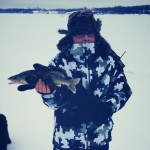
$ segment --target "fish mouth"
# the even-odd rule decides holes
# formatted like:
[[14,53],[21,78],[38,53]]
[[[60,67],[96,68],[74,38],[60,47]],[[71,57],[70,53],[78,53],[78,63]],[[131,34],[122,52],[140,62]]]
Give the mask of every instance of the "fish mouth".
[[19,82],[15,81],[12,81],[7,84],[17,84]]
[[11,81],[7,84],[18,84],[19,82],[15,80],[9,80]]
[[15,79],[11,79],[9,78],[7,79],[11,81],[7,84],[29,84],[23,79],[17,79],[19,80]]

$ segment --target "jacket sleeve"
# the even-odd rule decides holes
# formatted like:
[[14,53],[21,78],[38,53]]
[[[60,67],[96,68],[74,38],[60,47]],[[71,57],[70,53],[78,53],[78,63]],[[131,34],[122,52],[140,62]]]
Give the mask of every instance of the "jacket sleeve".
[[96,101],[96,105],[97,109],[99,109],[103,115],[108,116],[109,116],[121,109],[126,103],[131,95],[132,93],[132,92],[128,83],[126,77],[124,73],[123,66],[119,64],[115,67],[112,79],[110,82],[109,87],[106,93],[103,94],[102,98],[97,98]]
[[[62,85],[61,87],[53,86],[55,87],[50,87],[51,91],[51,93],[49,94],[42,94],[42,97],[44,104],[53,109],[57,109],[64,106],[65,104],[66,106],[66,100],[69,95],[72,94],[70,90],[69,91],[67,87]],[[58,71],[65,75],[66,76],[67,76],[65,71],[62,67],[61,69],[62,62],[63,64],[62,59],[63,59],[61,55],[59,53],[55,58],[51,60],[49,64],[49,68],[51,68],[53,70]]]
[[117,72],[116,73],[114,76],[114,81],[112,81],[112,85],[110,87],[108,91],[108,95],[107,93],[104,99],[105,102],[111,102],[112,104],[112,109],[113,113],[114,113],[121,109],[125,105],[132,93],[132,92],[128,83],[125,75],[123,69],[122,69]]

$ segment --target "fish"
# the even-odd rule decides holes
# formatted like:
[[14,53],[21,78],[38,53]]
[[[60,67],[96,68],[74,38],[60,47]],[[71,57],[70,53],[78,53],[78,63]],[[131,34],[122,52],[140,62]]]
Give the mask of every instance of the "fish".
[[67,86],[70,91],[75,94],[76,92],[76,85],[80,82],[80,78],[78,78],[68,79],[62,72],[55,70],[43,65],[37,63],[37,64],[32,65],[34,66],[35,70],[28,70],[15,75],[9,77],[8,80],[12,81],[11,82],[7,84],[16,84],[29,85],[31,90],[32,89],[36,87],[35,86],[39,79],[41,79],[47,86],[48,84],[51,89],[52,82],[53,82],[55,86],[60,87],[63,85]]
[[26,77],[27,79],[30,75],[30,77],[35,77],[36,79],[37,76],[35,70],[27,70],[29,71],[25,71],[18,74],[12,76],[8,78],[8,80],[12,81],[7,84],[28,84],[27,80],[26,82]]

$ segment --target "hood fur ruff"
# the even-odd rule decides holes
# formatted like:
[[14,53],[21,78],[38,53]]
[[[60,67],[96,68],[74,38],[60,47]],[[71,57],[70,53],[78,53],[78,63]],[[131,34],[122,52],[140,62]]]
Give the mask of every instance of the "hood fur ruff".
[[112,50],[108,42],[101,36],[100,32],[102,23],[100,19],[95,19],[93,14],[92,11],[88,10],[83,10],[85,11],[78,11],[73,13],[69,16],[67,25],[68,29],[69,30],[62,30],[64,29],[57,31],[61,34],[67,34],[58,42],[57,46],[58,50],[59,50],[64,53],[68,52],[71,48],[73,44],[72,36],[78,34],[86,34],[91,33],[95,34],[96,39],[95,44],[95,59],[100,56],[102,56],[104,60]]

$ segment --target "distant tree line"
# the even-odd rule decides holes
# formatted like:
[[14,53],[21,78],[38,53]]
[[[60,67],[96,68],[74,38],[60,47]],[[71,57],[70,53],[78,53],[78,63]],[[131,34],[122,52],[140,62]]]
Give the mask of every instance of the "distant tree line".
[[6,9],[0,9],[0,13],[26,13],[30,14],[31,12],[31,14],[35,12],[48,11],[46,9],[36,8],[26,8],[28,9],[20,8],[10,8]]
[[141,6],[125,6],[127,7],[119,6],[112,7],[100,8],[93,8],[94,12],[100,14],[150,14],[150,5],[143,5]]
[[[143,5],[139,6],[125,6],[127,7],[121,6],[110,7],[100,8],[94,8],[92,9],[95,15],[96,14],[150,14],[150,5]],[[61,14],[66,13],[70,13],[74,11],[85,9],[87,9],[85,6],[84,8],[68,9],[61,8],[57,9],[50,9],[34,8],[29,8],[25,9],[21,8],[14,8],[4,9],[0,9],[0,13],[27,13],[31,14],[36,13],[53,13],[51,12],[55,13],[59,13]]]

